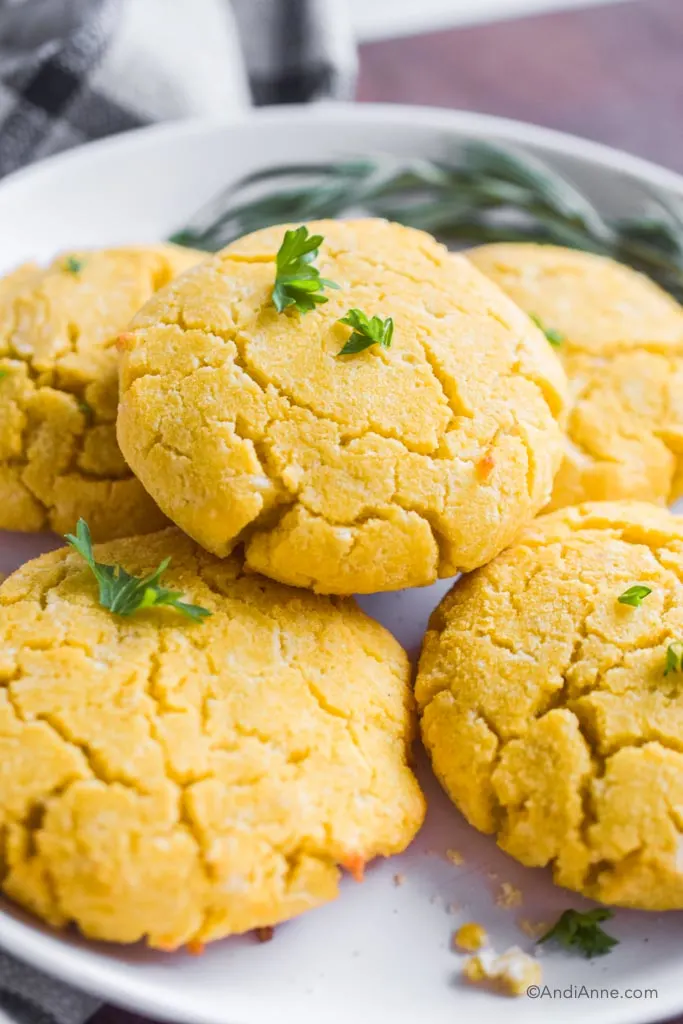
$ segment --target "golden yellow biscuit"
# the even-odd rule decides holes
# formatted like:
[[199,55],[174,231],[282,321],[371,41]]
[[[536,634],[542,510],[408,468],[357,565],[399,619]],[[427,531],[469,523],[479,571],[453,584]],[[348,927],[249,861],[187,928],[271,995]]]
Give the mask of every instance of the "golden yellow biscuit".
[[[241,540],[246,544],[246,565],[283,582],[332,593],[369,592],[423,584],[487,562],[547,502],[560,455],[564,378],[559,363],[529,319],[463,257],[452,256],[425,233],[371,218],[353,222],[324,221],[308,226],[325,237],[316,265],[324,277],[340,285],[315,312],[277,311],[271,301],[277,253],[286,227],[274,227],[245,237],[153,298],[134,320],[122,362],[118,438],[127,461],[166,514],[207,549],[224,556]],[[395,319],[392,348],[373,347],[354,356],[337,356],[351,332],[337,321],[351,308]]]
[[153,292],[202,257],[197,252],[170,246],[64,253],[45,269],[29,263],[0,281],[0,528],[33,532],[52,529],[60,533],[73,529],[79,516],[87,517],[96,538],[103,539],[157,530],[167,521],[124,462],[115,438],[115,422],[118,396],[116,336]]
[[[457,583],[433,615],[422,652],[416,686],[423,737],[439,780],[470,823],[483,832],[495,833],[500,846],[528,867],[551,865],[556,883],[604,902],[646,909],[683,909],[683,676],[677,655],[683,648],[667,648],[683,639],[683,520],[644,502],[588,503],[542,516],[493,562]],[[637,584],[652,590],[634,606],[617,600]]]
[[641,499],[664,504],[681,494],[683,455],[683,308],[648,278],[610,259],[558,247],[529,244],[494,244],[467,253],[474,264],[508,293],[521,308],[539,319],[545,328],[559,332],[563,339],[557,349],[570,381],[571,405],[564,461],[556,478],[549,510],[588,500]]
[[126,943],[144,939],[163,950],[274,924],[336,897],[340,864],[357,874],[369,859],[403,850],[422,823],[425,803],[407,761],[415,723],[407,657],[393,637],[349,600],[334,600],[290,589],[245,572],[237,555],[220,562],[175,529],[110,543],[94,549],[99,562],[119,563],[136,576],[173,557],[162,582],[213,613],[199,624],[166,607],[119,618],[99,605],[94,578],[77,552],[63,549],[26,564],[0,586],[0,885],[6,894],[56,927],[73,922],[88,937]]

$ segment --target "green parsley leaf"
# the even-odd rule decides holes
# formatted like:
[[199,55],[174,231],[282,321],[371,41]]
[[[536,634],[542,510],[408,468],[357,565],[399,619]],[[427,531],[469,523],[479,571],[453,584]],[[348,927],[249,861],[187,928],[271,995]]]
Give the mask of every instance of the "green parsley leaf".
[[639,607],[647,596],[652,593],[652,589],[644,585],[634,585],[621,594],[618,598],[618,602],[625,605],[629,605],[635,607]]
[[296,229],[286,231],[281,245],[276,257],[276,274],[272,297],[273,302],[279,313],[293,305],[301,314],[312,310],[318,305],[329,301],[322,293],[324,288],[339,288],[334,282],[321,278],[320,273],[312,264],[318,255],[319,248],[323,240],[322,235],[309,235],[308,229],[303,225]]
[[85,419],[87,425],[91,425],[93,421],[94,415],[92,407],[83,399],[77,399],[78,407]]
[[5,369],[0,369],[0,380],[4,379],[9,374],[9,370]]
[[608,954],[620,941],[605,933],[598,923],[610,919],[614,916],[612,911],[606,908],[597,909],[582,913],[572,909],[566,910],[551,929],[537,941],[541,943],[554,941],[568,949],[575,950],[587,958]]
[[665,676],[672,672],[680,672],[683,668],[683,642],[679,641],[674,641],[667,646],[664,674]]
[[115,614],[128,616],[141,609],[162,605],[173,607],[195,621],[199,621],[212,614],[207,609],[180,601],[181,593],[160,586],[160,578],[170,563],[170,558],[164,559],[155,571],[140,579],[129,574],[119,565],[107,565],[94,560],[90,531],[85,521],[81,517],[77,525],[76,535],[67,534],[64,539],[84,558],[98,582],[100,604]]
[[546,326],[538,315],[532,313],[528,315],[532,321],[545,335],[550,344],[555,347],[559,347],[565,339],[564,335],[556,329]]
[[77,257],[73,256],[68,256],[64,262],[63,269],[67,272],[76,275],[82,270],[85,264],[84,261]]
[[359,309],[354,308],[349,310],[339,322],[352,327],[353,331],[343,348],[336,354],[345,355],[358,353],[377,343],[383,348],[387,348],[391,346],[394,328],[393,318],[389,317],[383,320],[378,316],[369,317]]

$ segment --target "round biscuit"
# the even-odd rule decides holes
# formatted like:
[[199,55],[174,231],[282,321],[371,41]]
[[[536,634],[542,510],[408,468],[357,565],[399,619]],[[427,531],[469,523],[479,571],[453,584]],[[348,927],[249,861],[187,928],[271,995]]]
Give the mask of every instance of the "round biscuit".
[[648,500],[664,505],[683,494],[683,308],[647,277],[608,258],[555,246],[512,243],[488,245],[468,252],[468,257],[521,307],[563,338],[556,349],[570,382],[570,408],[564,458],[556,478],[549,510],[585,501],[628,499]]
[[168,522],[131,472],[116,442],[115,425],[118,397],[116,336],[152,293],[202,257],[196,252],[171,245],[63,253],[45,268],[29,263],[0,280],[0,529],[32,532],[46,530],[63,533],[74,528],[80,515],[87,519],[96,540],[157,530]]
[[[683,520],[645,502],[586,503],[539,517],[507,550],[485,567],[458,582],[432,616],[420,660],[416,689],[423,738],[440,782],[470,823],[481,831],[495,834],[500,847],[527,866],[551,866],[556,883],[603,902],[650,910],[683,909],[683,689],[680,662],[672,659],[683,636]],[[637,584],[652,591],[636,607],[618,599]]]
[[[463,257],[451,254],[423,232],[380,220],[313,222],[310,231],[325,236],[316,263],[323,277],[339,285],[324,292],[328,301],[311,312],[277,311],[272,302],[276,255],[286,226],[268,228],[241,239],[152,299],[135,319],[122,364],[118,439],[127,461],[166,514],[207,549],[222,556],[244,541],[248,566],[282,582],[331,593],[373,592],[426,584],[485,563],[548,501],[560,453],[565,376],[543,337],[522,312]],[[351,333],[340,321],[350,308],[395,320],[392,347],[373,346],[356,355],[338,355]]]
[[171,949],[275,924],[336,897],[341,864],[358,875],[365,861],[403,850],[422,824],[424,800],[408,763],[415,721],[408,658],[393,637],[348,599],[331,599],[295,590],[246,572],[236,554],[220,562],[173,528],[158,533],[95,546],[95,558],[141,577],[171,558],[161,583],[212,614],[196,623],[171,608],[151,608],[123,618],[100,606],[94,575],[76,552],[65,548],[26,564],[0,586],[0,888],[7,895],[57,928],[72,923],[91,938]]

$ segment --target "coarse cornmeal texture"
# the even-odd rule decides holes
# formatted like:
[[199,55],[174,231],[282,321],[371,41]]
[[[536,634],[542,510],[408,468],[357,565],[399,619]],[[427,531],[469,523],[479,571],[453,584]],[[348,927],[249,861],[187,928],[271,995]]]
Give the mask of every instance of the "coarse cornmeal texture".
[[589,500],[640,499],[664,504],[683,494],[683,308],[648,278],[608,258],[553,246],[521,243],[488,245],[468,252],[468,257],[530,314],[538,316],[545,327],[559,332],[564,338],[556,349],[570,381],[571,405],[564,461],[556,478],[549,510]]
[[87,937],[128,943],[142,939],[163,950],[274,924],[336,897],[341,864],[354,865],[404,849],[424,816],[424,800],[407,762],[414,722],[407,656],[392,636],[350,601],[322,598],[243,573],[242,559],[216,560],[175,529],[95,547],[96,558],[140,575],[173,557],[162,581],[213,614],[198,624],[169,609],[151,609],[123,619],[99,606],[95,581],[80,557],[70,549],[51,553],[25,565],[0,586],[0,886],[8,896],[56,927],[74,922]]
[[[310,313],[277,312],[271,301],[277,252],[287,226],[272,227],[243,238],[151,300],[133,322],[121,366],[120,446],[135,472],[169,517],[210,551],[222,556],[244,540],[248,566],[283,582],[331,593],[371,592],[424,584],[486,562],[547,502],[560,456],[564,374],[543,336],[521,311],[464,258],[452,255],[425,233],[371,218],[352,222],[321,221],[307,226],[325,237],[315,266],[340,289],[325,292],[330,301]],[[353,306],[371,315],[393,316],[395,329],[391,349],[374,346],[355,356],[338,356],[351,331],[337,321]]]
[[[606,903],[655,910],[683,908],[683,673],[664,674],[668,644],[683,637],[683,521],[655,506],[633,502],[587,504],[543,516],[523,532],[517,542],[486,567],[459,582],[436,610],[425,638],[416,687],[423,736],[439,780],[470,823],[483,832],[496,833],[499,846],[527,866],[551,865],[556,883]],[[619,603],[617,598],[637,582],[653,590],[637,608]]]
[[0,528],[32,532],[51,529],[61,533],[73,529],[79,516],[86,517],[96,540],[157,530],[168,522],[127,467],[116,442],[115,428],[118,394],[116,336],[153,292],[203,257],[195,251],[169,246],[148,247],[62,253],[46,268],[27,263],[0,281]]

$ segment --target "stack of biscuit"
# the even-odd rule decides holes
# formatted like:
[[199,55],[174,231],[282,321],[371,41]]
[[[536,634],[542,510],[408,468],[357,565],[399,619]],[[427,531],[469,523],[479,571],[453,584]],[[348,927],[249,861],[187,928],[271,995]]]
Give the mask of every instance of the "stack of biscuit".
[[[410,764],[417,718],[437,776],[464,816],[526,865],[551,865],[558,883],[606,902],[646,908],[683,907],[683,871],[677,858],[683,824],[683,525],[663,507],[681,492],[683,310],[651,282],[608,260],[546,246],[500,244],[454,256],[424,233],[382,220],[307,224],[310,246],[295,274],[283,275],[280,256],[296,233],[282,225],[251,234],[212,257],[171,246],[61,254],[50,267],[23,266],[0,283],[0,529],[70,533],[70,545],[20,567],[0,588],[0,886],[6,895],[56,927],[74,924],[87,937],[170,950],[273,925],[336,897],[341,869],[360,877],[367,861],[404,850],[420,827],[426,806]],[[422,586],[464,573],[431,618],[414,686],[407,656],[390,633],[359,610],[351,595]]]

